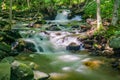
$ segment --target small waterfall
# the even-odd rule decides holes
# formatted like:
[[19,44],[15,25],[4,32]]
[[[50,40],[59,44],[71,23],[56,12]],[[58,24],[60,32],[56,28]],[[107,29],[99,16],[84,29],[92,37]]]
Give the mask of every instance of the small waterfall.
[[56,15],[55,20],[68,20],[68,15],[70,12],[70,10],[59,10],[57,13],[57,17]]
[[74,17],[70,20],[77,21],[81,21],[82,19],[82,17],[78,15],[74,15],[76,16]]
[[[51,53],[49,52],[54,52],[55,48],[54,50],[54,47],[49,40],[48,34],[47,36],[44,32],[33,33],[29,34],[27,33],[30,31],[25,32],[27,31],[23,31],[19,33],[23,36],[23,40],[28,43],[30,43],[34,45],[34,49],[35,49],[37,53],[44,52],[49,53],[47,52]],[[26,36],[25,37],[25,35],[26,35]]]
[[[66,47],[72,43],[76,44],[77,48],[79,45],[79,49],[76,50],[83,50],[84,48],[83,49],[83,44],[76,38],[78,37],[68,36],[66,35],[71,35],[72,33],[61,31],[57,32],[59,31],[47,31],[45,32],[40,32],[32,33],[32,36],[31,34],[27,34],[27,35],[28,36],[23,38],[24,41],[29,43],[33,45],[34,45],[34,49],[30,47],[31,49],[36,50],[37,53],[43,52],[47,53],[56,52],[66,51]],[[23,35],[27,33],[28,32],[22,32],[21,36],[22,35]]]

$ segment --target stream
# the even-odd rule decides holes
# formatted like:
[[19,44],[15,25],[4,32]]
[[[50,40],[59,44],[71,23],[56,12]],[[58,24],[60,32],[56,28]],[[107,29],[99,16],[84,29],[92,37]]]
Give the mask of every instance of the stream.
[[[79,45],[83,44],[79,39],[78,41],[77,36],[73,36],[73,34],[82,35],[80,34],[85,35],[83,34],[78,32],[78,30],[75,30],[74,33],[69,31],[70,29],[63,30],[63,29],[60,31],[50,31],[48,30],[42,31],[38,28],[34,29],[35,28],[16,27],[15,27],[12,29],[18,30],[22,37],[22,41],[23,39],[24,41],[32,44],[35,46],[30,47],[34,52],[33,54],[25,53],[25,54],[23,53],[17,56],[16,58],[17,60],[27,64],[28,65],[33,65],[34,70],[37,70],[46,73],[50,75],[50,80],[120,80],[120,77],[118,73],[114,70],[112,68],[109,62],[111,60],[104,57],[95,57],[89,55],[89,52],[85,51],[83,46],[80,46],[79,50],[77,52],[73,52],[65,49],[71,43],[76,43],[74,44]],[[56,17],[57,21],[59,19],[59,15]],[[24,26],[21,23],[17,25]],[[59,14],[60,16],[62,15],[60,14]],[[46,26],[45,24],[44,26]],[[61,21],[61,18],[60,19]]]
[[[34,65],[34,69],[46,73],[50,74],[50,80],[120,80],[120,77],[117,72],[116,72],[112,69],[110,64],[109,62],[110,60],[104,57],[97,57],[89,56],[89,53],[83,49],[78,51],[78,52],[73,53],[75,52],[68,51],[66,50],[66,46],[72,42],[74,42],[77,44],[83,44],[79,41],[75,39],[77,38],[72,36],[67,36],[69,33],[69,35],[72,33],[61,31],[44,31],[46,32],[40,31],[35,31],[31,32],[31,28],[30,30],[20,30],[20,34],[22,35],[24,41],[34,44],[34,47],[31,48],[36,50],[34,54],[25,53],[21,54],[16,57],[17,60],[27,64],[28,65]],[[90,65],[89,62],[90,61],[93,61],[93,64],[90,62]],[[63,36],[65,40],[63,43]],[[88,64],[84,64],[87,63],[88,62]],[[59,36],[58,34],[59,32]],[[55,35],[56,34],[58,35]]]

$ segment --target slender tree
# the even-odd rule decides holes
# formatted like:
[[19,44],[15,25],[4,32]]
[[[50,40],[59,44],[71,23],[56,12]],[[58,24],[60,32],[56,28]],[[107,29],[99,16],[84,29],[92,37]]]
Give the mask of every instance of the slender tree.
[[113,15],[111,24],[114,26],[116,25],[118,20],[118,15],[119,5],[119,3],[120,5],[119,0],[115,0],[114,3],[113,11]]
[[102,21],[100,11],[100,0],[96,0],[97,6],[97,30],[103,29]]
[[27,3],[29,9],[30,7],[30,0],[27,0]]
[[11,30],[12,22],[12,0],[10,0],[10,5],[9,14],[10,24],[10,28]]

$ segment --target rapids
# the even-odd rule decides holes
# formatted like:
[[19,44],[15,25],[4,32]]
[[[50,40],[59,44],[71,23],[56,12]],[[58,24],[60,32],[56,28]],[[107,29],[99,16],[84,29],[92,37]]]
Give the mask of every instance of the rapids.
[[[84,44],[79,40],[78,40],[76,36],[71,36],[74,34],[82,34],[77,32],[73,33],[72,33],[68,31],[40,31],[40,29],[36,29],[32,28],[33,29],[22,27],[14,27],[14,29],[19,31],[22,37],[22,40],[29,42],[35,45],[34,49],[36,49],[36,52],[32,54],[28,54],[24,53],[17,56],[16,58],[17,60],[27,64],[27,65],[31,65],[32,64],[34,69],[43,72],[50,74],[50,80],[120,80],[120,78],[119,74],[112,69],[110,64],[109,63],[110,60],[104,57],[97,57],[89,56],[89,52],[88,52],[83,49],[81,49],[77,52],[71,52],[66,50],[66,46],[67,46],[72,42],[76,43],[77,45]],[[61,18],[62,14],[60,13],[56,16],[56,20],[67,20],[67,16],[69,12],[69,10],[67,14],[64,10],[63,12],[65,17],[62,17],[62,19]],[[78,19],[78,15],[77,17],[73,18],[73,20]],[[44,50],[42,51],[41,52],[41,47]],[[82,45],[81,48],[84,48]],[[24,26],[22,25],[20,24],[20,26]]]

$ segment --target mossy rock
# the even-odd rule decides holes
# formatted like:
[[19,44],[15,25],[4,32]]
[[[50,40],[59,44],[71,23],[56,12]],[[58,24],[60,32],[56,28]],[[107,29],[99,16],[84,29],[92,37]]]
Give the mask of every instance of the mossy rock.
[[109,43],[110,47],[116,49],[120,48],[120,37],[115,37],[111,39]]
[[10,80],[10,75],[11,67],[10,69],[11,65],[9,63],[5,62],[6,63],[0,63],[0,80]]
[[5,52],[0,50],[0,60],[8,56],[9,54]]
[[1,60],[1,62],[5,63],[6,62],[11,64],[14,60],[14,57],[13,57],[9,56],[11,57],[6,57]]
[[[20,34],[18,32],[14,31],[13,31],[7,30],[9,31],[0,31],[0,40],[6,42],[6,43],[10,43],[15,42],[15,41],[17,38],[21,38]],[[13,35],[14,35],[14,36],[13,37]]]
[[5,43],[0,43],[0,50],[6,52],[10,52],[11,50],[11,46]]
[[12,69],[11,76],[11,80],[33,80],[34,76],[33,72],[31,68],[25,64],[17,61],[14,61],[12,64]]

